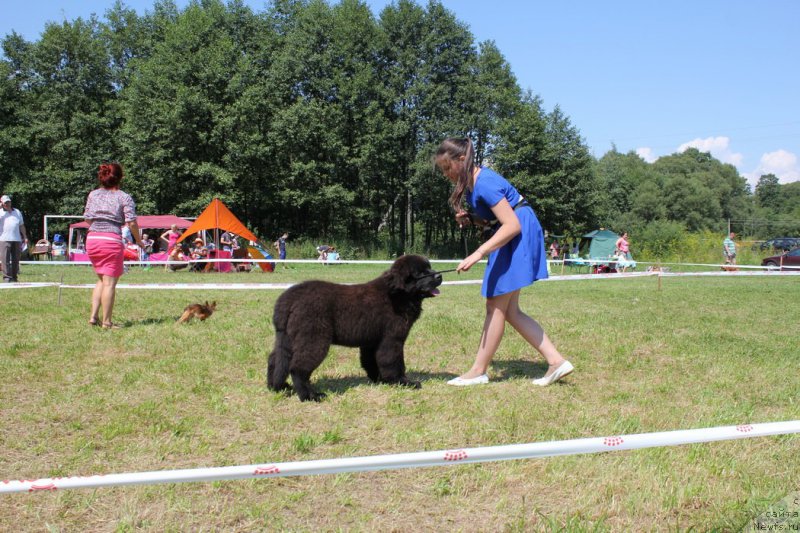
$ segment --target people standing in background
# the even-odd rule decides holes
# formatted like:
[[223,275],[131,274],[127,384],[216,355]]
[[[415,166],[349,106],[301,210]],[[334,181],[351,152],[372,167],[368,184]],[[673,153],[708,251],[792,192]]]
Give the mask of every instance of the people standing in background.
[[560,249],[559,248],[559,244],[557,239],[554,239],[549,248],[550,252],[551,259],[553,260],[557,260],[558,258]]
[[[101,163],[98,172],[100,187],[90,192],[85,205],[84,219],[90,224],[86,241],[88,255],[98,278],[92,294],[89,324],[94,326],[101,325],[103,329],[117,329],[121,327],[111,321],[115,301],[115,291],[117,283],[124,271],[124,245],[122,235],[122,226],[128,226],[134,239],[139,247],[143,247],[134,202],[130,195],[119,189],[123,176],[123,170],[119,162]],[[102,322],[98,315],[102,308]]]
[[285,233],[280,237],[273,243],[275,248],[278,250],[280,260],[285,260],[287,255],[286,252],[286,241],[288,238],[288,233]]
[[160,240],[164,241],[167,245],[167,253],[171,254],[177,242],[181,235],[181,233],[178,229],[177,224],[172,224],[169,230],[165,232],[160,236]]
[[130,228],[126,225],[122,227],[122,232],[123,242],[125,246],[129,246],[127,245],[132,244],[135,242]]
[[2,263],[3,282],[18,282],[19,263],[23,245],[28,246],[28,239],[23,217],[21,211],[13,207],[11,196],[3,195],[0,199],[2,206],[0,210],[0,263]]
[[723,242],[723,252],[726,264],[736,265],[736,257],[737,253],[736,244],[733,239],[735,238],[735,233],[731,232],[728,237],[725,238]]
[[223,251],[227,251],[232,252],[232,241],[231,234],[226,231],[220,237],[220,246]]
[[629,252],[629,245],[628,236],[627,232],[623,232],[616,242],[615,247],[616,245],[617,254],[620,254],[627,259],[630,259]]
[[154,240],[150,239],[148,234],[144,233],[143,232],[141,241],[142,243],[142,261],[148,261],[149,257],[153,250]]

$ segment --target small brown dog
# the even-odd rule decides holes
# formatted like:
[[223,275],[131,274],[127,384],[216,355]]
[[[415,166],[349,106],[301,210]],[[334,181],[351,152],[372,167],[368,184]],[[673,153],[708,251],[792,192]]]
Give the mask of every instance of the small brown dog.
[[216,308],[216,301],[213,301],[210,305],[207,300],[204,304],[193,304],[185,307],[184,311],[180,318],[177,321],[177,323],[182,323],[190,321],[194,317],[198,318],[203,321],[212,315]]

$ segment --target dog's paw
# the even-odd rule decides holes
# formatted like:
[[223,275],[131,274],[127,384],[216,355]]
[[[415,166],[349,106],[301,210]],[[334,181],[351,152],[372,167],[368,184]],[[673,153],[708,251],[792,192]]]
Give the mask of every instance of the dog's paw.
[[279,386],[271,385],[268,383],[267,385],[268,389],[274,392],[279,393],[284,393],[288,394],[293,392],[293,388],[287,383],[283,383],[283,384]]
[[315,402],[319,402],[323,401],[326,397],[325,393],[318,392],[314,392],[309,399],[315,401]]
[[313,391],[308,391],[305,393],[298,393],[298,398],[302,401],[310,401],[321,402],[326,398],[326,394],[324,393]]
[[410,388],[415,389],[420,389],[422,384],[418,381],[416,381],[405,379],[398,382],[399,385]]

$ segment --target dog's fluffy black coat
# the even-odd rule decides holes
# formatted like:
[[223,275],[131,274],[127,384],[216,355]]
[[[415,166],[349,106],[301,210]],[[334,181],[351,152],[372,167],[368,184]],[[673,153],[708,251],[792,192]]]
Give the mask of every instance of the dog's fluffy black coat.
[[410,380],[405,376],[404,344],[412,326],[421,314],[423,299],[437,294],[442,280],[441,275],[433,271],[428,260],[418,255],[405,255],[397,259],[390,269],[377,278],[365,284],[345,285],[321,281],[308,281],[291,287],[280,296],[275,305],[273,321],[276,332],[275,345],[269,357],[267,379],[269,388],[277,391],[289,388],[287,378],[291,375],[293,388],[302,401],[319,400],[325,395],[315,391],[310,384],[310,376],[326,357],[331,344],[360,348],[361,364],[372,382],[384,382],[419,388],[420,384]]

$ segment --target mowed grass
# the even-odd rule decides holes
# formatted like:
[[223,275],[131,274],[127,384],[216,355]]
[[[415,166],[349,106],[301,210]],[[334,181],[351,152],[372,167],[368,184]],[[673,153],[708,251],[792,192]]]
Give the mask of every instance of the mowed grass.
[[[48,288],[0,290],[4,317],[0,321],[0,421],[0,479],[23,479],[282,462],[497,445],[798,419],[798,338],[800,279],[792,277],[664,278],[659,291],[656,278],[543,282],[522,291],[521,306],[541,322],[562,352],[576,365],[576,372],[558,385],[540,389],[529,382],[545,372],[545,364],[510,327],[491,370],[492,383],[484,387],[454,388],[444,383],[471,365],[483,321],[484,305],[477,285],[446,285],[438,298],[427,300],[405,348],[410,377],[424,382],[421,391],[371,384],[359,367],[357,350],[337,347],[311,379],[329,398],[316,405],[265,389],[266,359],[273,341],[272,308],[279,290],[118,290],[115,320],[127,326],[115,332],[88,327],[88,289],[62,289]],[[289,478],[72,490],[1,495],[0,530],[43,531],[339,531],[582,531],[702,529],[736,530],[790,492],[800,489],[800,437],[785,436],[633,451],[419,469]],[[319,278],[350,282],[367,281],[387,265],[298,265],[269,274],[202,274],[132,270],[121,282],[267,283]],[[22,281],[94,282],[90,267],[23,266]],[[205,323],[175,324],[185,304],[216,299],[219,310]]]

